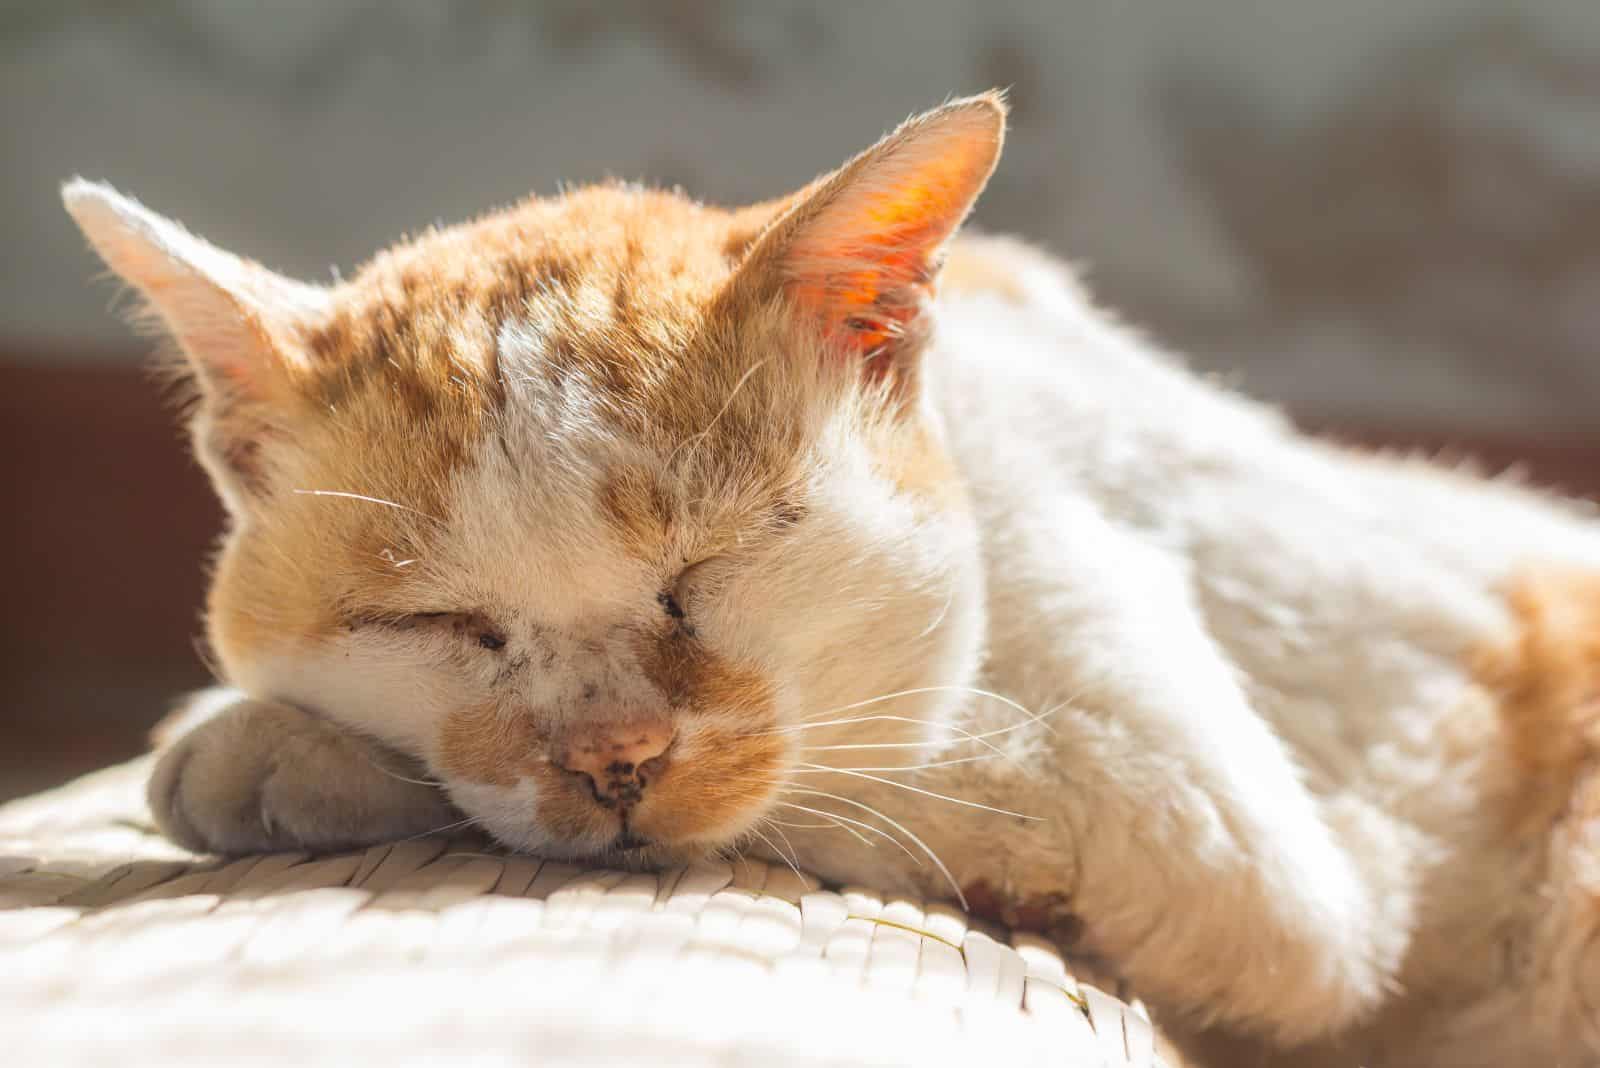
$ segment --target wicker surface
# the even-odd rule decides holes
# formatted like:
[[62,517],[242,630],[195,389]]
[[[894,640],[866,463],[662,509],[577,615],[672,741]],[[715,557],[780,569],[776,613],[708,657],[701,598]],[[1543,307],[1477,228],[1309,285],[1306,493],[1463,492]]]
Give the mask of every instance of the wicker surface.
[[155,835],[141,800],[147,761],[136,761],[0,808],[0,1006],[8,1064],[212,1063],[691,1064],[958,1064],[1163,1065],[1145,1014],[1074,978],[1053,948],[1021,934],[1003,941],[957,911],[853,890],[829,892],[783,868],[742,862],[640,876],[496,854],[480,842],[422,839],[340,856],[273,855],[221,862],[189,855]]

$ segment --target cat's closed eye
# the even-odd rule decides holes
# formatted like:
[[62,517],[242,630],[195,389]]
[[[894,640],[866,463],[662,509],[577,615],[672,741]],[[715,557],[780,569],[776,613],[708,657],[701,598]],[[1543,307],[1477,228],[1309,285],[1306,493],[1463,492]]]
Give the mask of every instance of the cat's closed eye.
[[703,593],[710,566],[718,561],[718,557],[712,556],[689,562],[677,575],[668,586],[657,595],[657,602],[668,616],[692,632],[688,609],[692,606],[692,595],[698,591]]
[[447,632],[489,651],[499,651],[506,646],[506,638],[503,632],[492,624],[482,613],[467,611],[428,611],[389,618],[378,621],[385,627],[395,630],[427,629]]
[[686,619],[686,614],[679,601],[675,591],[676,586],[673,590],[665,590],[658,594],[657,601],[669,617],[675,620],[682,620]]

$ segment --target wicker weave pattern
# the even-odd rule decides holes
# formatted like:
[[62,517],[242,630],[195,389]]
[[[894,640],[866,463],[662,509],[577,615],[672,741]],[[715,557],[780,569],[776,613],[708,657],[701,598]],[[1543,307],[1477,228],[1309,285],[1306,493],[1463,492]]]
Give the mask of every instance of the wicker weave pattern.
[[867,890],[829,891],[785,868],[743,861],[642,876],[497,854],[478,842],[421,839],[338,856],[269,855],[220,863],[192,857],[154,835],[140,797],[148,763],[138,760],[0,809],[0,994],[9,1063],[322,1063],[449,1062],[453,1064],[949,1064],[1164,1065],[1145,1013],[1076,979],[1052,946],[1027,936],[1004,937],[951,908],[883,897]]

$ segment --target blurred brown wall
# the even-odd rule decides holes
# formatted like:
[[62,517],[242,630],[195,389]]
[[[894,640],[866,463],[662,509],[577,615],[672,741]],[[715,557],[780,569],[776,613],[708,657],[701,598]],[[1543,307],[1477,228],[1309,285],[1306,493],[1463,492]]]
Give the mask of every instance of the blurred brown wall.
[[174,694],[205,683],[207,676],[193,646],[203,589],[203,561],[221,519],[201,472],[188,458],[172,417],[153,381],[133,364],[60,367],[0,362],[0,499],[12,510],[0,527],[0,560],[7,561],[6,610],[0,614],[0,797],[50,783],[140,749],[145,732]]

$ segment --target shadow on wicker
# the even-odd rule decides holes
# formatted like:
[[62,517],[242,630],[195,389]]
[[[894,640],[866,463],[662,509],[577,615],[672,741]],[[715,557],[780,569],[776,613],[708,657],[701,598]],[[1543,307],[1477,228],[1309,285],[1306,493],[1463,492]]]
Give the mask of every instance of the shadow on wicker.
[[0,808],[0,1001],[10,1009],[6,1057],[11,1063],[318,1064],[436,1062],[578,1064],[944,1064],[1157,1065],[1173,1063],[1143,1010],[1082,981],[1043,940],[997,930],[948,907],[885,897],[864,889],[827,890],[785,868],[740,860],[640,876],[500,854],[483,842],[426,838],[325,858],[283,853],[224,861],[190,855],[156,835],[141,799],[149,763],[141,759]]

